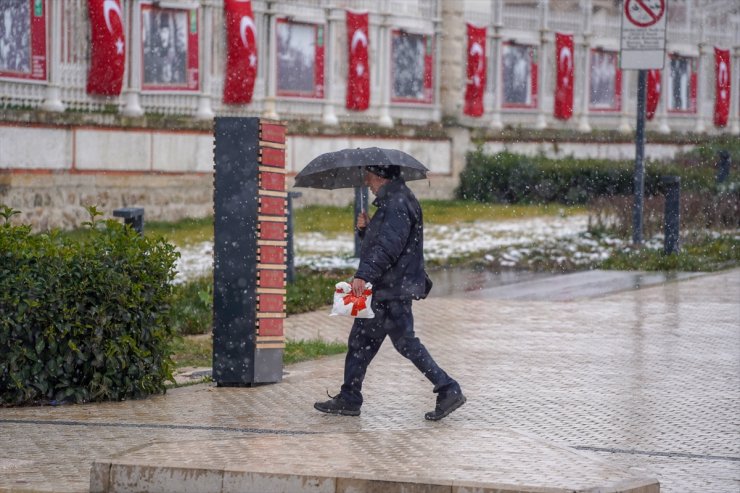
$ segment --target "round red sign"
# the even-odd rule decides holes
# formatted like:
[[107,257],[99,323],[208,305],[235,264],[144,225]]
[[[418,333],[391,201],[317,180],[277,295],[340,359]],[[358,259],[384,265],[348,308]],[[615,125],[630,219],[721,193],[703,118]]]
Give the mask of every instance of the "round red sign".
[[665,0],[626,0],[624,3],[625,14],[628,20],[637,27],[648,27],[657,23],[662,18],[665,13]]

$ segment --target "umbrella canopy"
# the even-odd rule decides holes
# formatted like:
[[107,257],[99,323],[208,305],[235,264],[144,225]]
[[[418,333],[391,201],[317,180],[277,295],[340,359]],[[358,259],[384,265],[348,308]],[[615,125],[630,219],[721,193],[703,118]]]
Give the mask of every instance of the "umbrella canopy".
[[399,166],[401,171],[401,177],[407,181],[426,178],[428,169],[411,155],[395,149],[386,149],[375,147],[368,148],[345,149],[338,151],[321,154],[307,164],[305,168],[296,175],[295,187],[332,189],[364,186],[364,166],[374,165],[379,166]]

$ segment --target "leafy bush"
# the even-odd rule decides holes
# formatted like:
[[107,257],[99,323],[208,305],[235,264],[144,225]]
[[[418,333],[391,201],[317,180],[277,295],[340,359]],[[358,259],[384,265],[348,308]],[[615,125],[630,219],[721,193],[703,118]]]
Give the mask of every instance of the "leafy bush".
[[[531,157],[504,152],[493,155],[486,154],[479,149],[468,154],[466,167],[460,176],[460,184],[456,190],[456,198],[485,202],[522,203],[541,203],[556,202],[568,204],[583,204],[597,197],[632,194],[634,163],[629,161],[616,161],[601,159],[550,159],[543,156]],[[682,190],[705,190],[714,188],[714,171],[708,168],[679,166],[672,164],[650,162],[646,164],[645,179],[645,191],[648,196],[657,195],[661,189],[661,177],[665,175],[677,175],[681,177]]]
[[0,227],[0,381],[0,404],[11,405],[38,403],[98,401],[141,397],[165,391],[164,381],[171,378],[172,364],[169,352],[171,332],[167,318],[169,298],[177,253],[165,240],[142,237],[116,221],[96,222],[97,211],[91,206],[90,232],[82,238],[74,239],[56,232],[32,235],[28,226],[11,226],[8,221],[9,209],[5,208],[6,224]]

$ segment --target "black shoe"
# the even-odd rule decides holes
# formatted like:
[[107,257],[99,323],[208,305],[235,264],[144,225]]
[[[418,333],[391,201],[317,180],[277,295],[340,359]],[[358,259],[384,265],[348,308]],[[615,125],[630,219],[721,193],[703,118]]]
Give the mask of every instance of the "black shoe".
[[352,416],[360,416],[360,406],[353,406],[348,403],[339,395],[333,397],[329,395],[332,399],[322,402],[317,402],[314,404],[314,408],[319,411],[330,414]]
[[466,397],[460,392],[454,392],[444,396],[438,395],[435,410],[425,414],[425,419],[435,421],[440,420],[456,410],[466,402]]

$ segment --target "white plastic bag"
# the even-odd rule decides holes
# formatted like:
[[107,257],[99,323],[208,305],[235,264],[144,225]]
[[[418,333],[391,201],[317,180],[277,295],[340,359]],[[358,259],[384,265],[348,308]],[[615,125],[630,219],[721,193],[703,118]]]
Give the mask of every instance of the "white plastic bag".
[[371,308],[372,298],[372,283],[366,283],[363,295],[357,297],[352,294],[352,288],[350,284],[346,282],[338,282],[335,287],[333,306],[330,316],[347,316],[355,318],[374,318],[374,313]]

